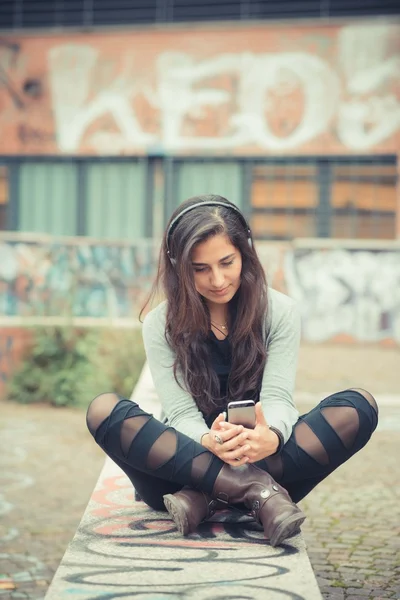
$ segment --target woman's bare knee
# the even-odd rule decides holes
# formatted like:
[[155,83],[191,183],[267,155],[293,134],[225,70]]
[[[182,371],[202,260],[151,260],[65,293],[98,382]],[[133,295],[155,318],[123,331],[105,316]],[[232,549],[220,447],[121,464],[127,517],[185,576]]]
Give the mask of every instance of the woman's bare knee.
[[86,420],[89,431],[94,435],[97,429],[100,425],[109,415],[120,399],[119,399],[118,395],[112,392],[103,393],[95,397],[90,404],[87,411]]
[[355,391],[361,394],[378,413],[378,406],[375,399],[370,392],[367,391],[361,388],[349,388],[353,391]]

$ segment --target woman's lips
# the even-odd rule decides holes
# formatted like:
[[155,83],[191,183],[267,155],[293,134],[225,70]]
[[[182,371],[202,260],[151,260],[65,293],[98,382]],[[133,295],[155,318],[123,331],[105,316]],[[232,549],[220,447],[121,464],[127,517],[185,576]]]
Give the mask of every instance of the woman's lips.
[[224,295],[228,292],[229,286],[226,287],[221,290],[211,290],[211,292],[219,296],[223,296]]

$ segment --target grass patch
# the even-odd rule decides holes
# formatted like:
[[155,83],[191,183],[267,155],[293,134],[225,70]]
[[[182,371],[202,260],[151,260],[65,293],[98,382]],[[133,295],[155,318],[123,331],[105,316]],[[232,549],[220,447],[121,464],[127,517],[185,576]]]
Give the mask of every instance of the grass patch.
[[333,587],[341,588],[345,588],[349,587],[348,585],[343,582],[339,580],[334,580],[330,582],[330,586]]

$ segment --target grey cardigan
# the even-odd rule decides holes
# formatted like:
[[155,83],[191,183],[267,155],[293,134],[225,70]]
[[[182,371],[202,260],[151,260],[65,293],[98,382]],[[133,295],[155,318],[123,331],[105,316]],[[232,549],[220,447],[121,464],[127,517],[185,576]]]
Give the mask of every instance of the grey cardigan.
[[[268,424],[280,430],[286,443],[299,416],[293,400],[300,336],[300,316],[295,303],[291,298],[269,287],[269,307],[266,323],[269,332],[266,342],[268,352],[266,365],[264,371],[260,396],[263,412]],[[147,359],[157,393],[161,402],[165,422],[198,442],[209,430],[200,411],[191,395],[179,386],[174,377],[172,366],[174,361],[174,355],[165,338],[166,309],[167,305],[165,300],[145,316],[143,327],[143,338]]]

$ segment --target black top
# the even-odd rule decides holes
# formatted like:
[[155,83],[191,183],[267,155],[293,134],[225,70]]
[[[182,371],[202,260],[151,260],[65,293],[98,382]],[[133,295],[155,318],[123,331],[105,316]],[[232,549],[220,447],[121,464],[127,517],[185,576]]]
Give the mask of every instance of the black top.
[[[211,364],[218,377],[220,385],[220,398],[226,397],[227,391],[227,382],[231,367],[232,362],[231,347],[229,336],[221,340],[218,339],[211,330],[207,340],[207,344],[210,352]],[[203,415],[208,426],[210,427],[215,419],[220,413],[222,409],[214,411],[209,415]]]
[[232,361],[230,340],[228,336],[220,341],[216,336],[212,330],[207,341],[211,358],[211,363],[213,368],[218,376],[220,384],[220,397],[226,396],[227,390],[227,380],[230,372]]
[[[221,399],[227,397],[227,385],[229,374],[231,369],[232,361],[231,347],[229,335],[224,340],[219,340],[212,331],[211,331],[207,340],[207,344],[210,352],[211,364],[218,377],[220,385],[220,392],[219,396]],[[223,407],[215,410],[211,414],[207,415],[203,413],[207,426],[210,427],[215,419],[222,411],[226,410],[227,403],[225,403]],[[253,399],[256,403],[259,398],[257,392],[254,390],[250,390],[245,393],[245,399]]]

